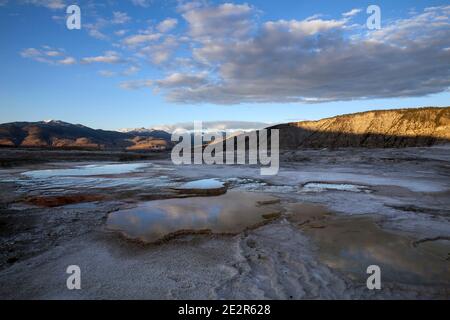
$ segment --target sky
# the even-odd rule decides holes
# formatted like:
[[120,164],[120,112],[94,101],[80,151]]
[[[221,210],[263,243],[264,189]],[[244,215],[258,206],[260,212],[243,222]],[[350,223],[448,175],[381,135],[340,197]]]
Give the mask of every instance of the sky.
[[[429,0],[423,1],[380,1],[317,0],[247,1],[108,0],[103,1],[27,0],[0,0],[0,122],[35,121],[54,119],[105,129],[175,126],[199,120],[215,124],[223,121],[227,128],[246,126],[242,122],[271,124],[304,120],[313,120],[336,115],[376,109],[450,105],[450,6],[448,1]],[[66,8],[74,3],[81,8],[81,30],[68,30]],[[369,29],[366,22],[373,13],[366,13],[369,5],[378,5],[381,15],[380,29]]]

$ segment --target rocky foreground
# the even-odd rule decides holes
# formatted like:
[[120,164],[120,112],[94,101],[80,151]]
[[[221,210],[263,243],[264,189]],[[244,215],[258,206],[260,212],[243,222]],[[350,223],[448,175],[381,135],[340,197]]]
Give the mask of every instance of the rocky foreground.
[[[387,299],[450,298],[450,185],[450,150],[447,145],[427,148],[383,149],[372,150],[362,149],[291,151],[283,153],[279,175],[261,178],[258,166],[175,166],[168,160],[149,160],[130,163],[64,162],[25,165],[0,170],[0,299],[56,299],[112,298],[127,299],[329,299],[354,298]],[[264,210],[265,221],[226,233],[217,233],[212,230],[182,230],[158,242],[147,243],[121,230],[124,222],[116,219],[124,213],[141,214],[136,208],[163,210],[177,221],[183,218],[183,206],[193,205],[199,217],[217,214],[218,206],[232,194],[254,193],[256,198],[270,197],[253,205],[256,210]],[[207,178],[222,182],[228,189],[225,195],[190,194],[179,191],[192,181]],[[382,289],[373,291],[366,288],[366,267],[373,264],[379,265],[382,272]],[[66,288],[66,267],[79,264],[82,274],[82,289],[71,291]],[[147,231],[135,216],[125,222],[137,227],[137,234]],[[248,213],[253,204],[245,203]],[[241,202],[252,197],[239,197]]]

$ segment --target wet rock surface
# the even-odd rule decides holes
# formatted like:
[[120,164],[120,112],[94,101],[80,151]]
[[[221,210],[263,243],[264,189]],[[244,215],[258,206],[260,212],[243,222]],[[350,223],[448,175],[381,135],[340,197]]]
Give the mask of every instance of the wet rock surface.
[[[175,166],[168,160],[153,160],[137,170],[97,174],[42,177],[28,177],[22,173],[36,170],[75,169],[81,166],[98,166],[102,163],[67,163],[29,164],[0,170],[0,297],[7,299],[61,298],[66,299],[98,298],[209,299],[270,299],[365,298],[374,299],[395,298],[410,299],[450,297],[448,280],[450,221],[449,213],[450,203],[450,148],[445,147],[369,150],[363,149],[290,151],[281,155],[282,163],[278,176],[262,177],[255,166]],[[154,202],[167,200],[199,201],[203,198],[212,199],[218,196],[200,197],[175,190],[187,182],[214,178],[228,187],[223,197],[232,192],[260,194],[265,198],[255,200],[253,205],[263,211],[265,222],[229,235],[216,234],[209,232],[187,232],[157,244],[140,243],[120,236],[107,228],[108,216],[136,208],[146,201]],[[365,285],[366,264],[379,264],[382,269],[382,290],[369,291]],[[82,291],[69,291],[66,287],[66,267],[75,263],[82,269]],[[50,199],[75,196],[75,200],[52,207],[42,206],[26,200],[32,198]],[[308,183],[319,183],[334,187],[304,190]],[[106,198],[88,202],[81,195],[102,195]],[[272,211],[272,206],[282,209]],[[364,186],[361,190],[352,186]]]

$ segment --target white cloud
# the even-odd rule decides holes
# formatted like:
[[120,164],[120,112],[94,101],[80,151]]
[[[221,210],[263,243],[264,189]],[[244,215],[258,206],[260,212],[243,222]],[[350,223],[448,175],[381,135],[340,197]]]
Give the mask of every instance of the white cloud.
[[98,63],[104,63],[115,64],[123,62],[122,58],[120,56],[117,52],[113,51],[107,51],[102,55],[98,56],[88,57],[82,59],[81,62],[85,64]]
[[157,28],[160,32],[164,33],[169,31],[176,27],[178,23],[178,20],[173,18],[168,18],[158,24]]
[[139,54],[144,57],[149,57],[150,61],[156,64],[160,64],[166,62],[170,59],[172,55],[174,50],[178,47],[178,42],[174,36],[167,36],[162,42],[144,47],[139,51]]
[[45,7],[53,10],[66,8],[67,5],[65,1],[61,0],[21,0],[23,3],[28,4]]
[[207,78],[206,74],[190,74],[174,73],[161,80],[156,81],[155,83],[158,87],[163,88],[174,88],[185,87],[194,88],[202,85],[207,83]]
[[111,23],[107,20],[103,18],[97,18],[95,22],[96,23],[83,23],[83,27],[82,28],[87,30],[89,35],[97,39],[102,40],[107,40],[108,36],[101,31],[107,26]]
[[152,0],[131,0],[132,3],[137,6],[144,7],[149,7],[152,2]]
[[204,7],[192,6],[182,7],[182,15],[189,25],[191,36],[199,40],[207,40],[216,36],[222,38],[226,37],[239,38],[248,34],[251,30],[253,26],[252,15],[254,12],[253,8],[247,4],[238,5],[230,3],[226,3],[216,6],[208,6]]
[[324,32],[332,29],[336,29],[340,28],[345,25],[345,21],[341,20],[330,20],[314,19],[308,18],[310,19],[300,21],[296,20],[284,21],[286,20],[281,20],[273,22],[269,22],[265,23],[264,27],[268,33],[279,30],[284,29],[285,31],[294,35],[298,35],[302,37],[306,36],[310,36],[316,34],[320,32]]
[[88,33],[89,33],[89,35],[95,38],[100,40],[104,40],[108,39],[108,38],[104,33],[97,29],[90,29]]
[[62,52],[55,50],[52,50],[45,52],[46,55],[52,57],[61,56],[62,54]]
[[76,59],[72,57],[67,57],[61,60],[58,60],[57,63],[63,65],[71,65],[76,64]]
[[[450,6],[430,7],[419,13],[415,12],[402,19],[385,21],[381,30],[370,31],[356,27],[350,23],[351,18],[360,13],[362,9],[356,8],[344,13],[336,19],[315,15],[303,20],[282,20],[259,22],[257,10],[250,5],[226,3],[210,6],[203,1],[180,3],[177,9],[187,26],[185,34],[175,36],[169,32],[178,26],[179,20],[170,17],[152,28],[131,33],[122,26],[115,26],[131,21],[127,13],[116,11],[110,20],[97,16],[93,23],[82,24],[90,35],[99,39],[107,39],[106,31],[121,37],[118,42],[111,44],[123,53],[108,51],[101,55],[82,58],[81,64],[127,62],[128,68],[116,74],[125,76],[135,74],[144,59],[157,65],[169,76],[159,79],[148,79],[123,82],[120,86],[125,89],[154,88],[163,91],[169,101],[180,103],[212,103],[225,104],[283,102],[301,102],[310,103],[345,100],[419,96],[446,91],[450,86],[450,38],[447,33],[450,28]],[[22,57],[54,65],[70,65],[78,62],[62,50],[42,47],[25,49],[21,53]],[[58,9],[64,1],[22,0],[26,3]],[[148,7],[151,1],[131,0],[134,5]],[[129,51],[133,56],[126,60],[121,57]],[[182,55],[176,55],[183,50]]]
[[106,70],[101,70],[98,72],[101,76],[106,77],[112,77],[116,75],[116,73],[112,71]]
[[114,32],[116,34],[114,35],[120,36],[124,36],[128,31],[124,29],[120,29],[122,30],[118,30]]
[[156,33],[150,33],[146,34],[142,34],[134,35],[128,37],[123,40],[124,45],[134,46],[145,43],[154,41],[160,39],[161,35],[162,34]]
[[52,65],[71,65],[76,64],[75,58],[66,55],[65,51],[62,49],[55,49],[49,46],[43,46],[39,49],[35,48],[27,48],[21,51],[20,54],[23,58],[27,58],[39,62],[46,63]]
[[39,49],[31,48],[29,48],[22,50],[21,53],[20,53],[22,57],[30,58],[40,56],[42,55],[41,51],[37,50]]
[[[82,28],[87,30],[88,34],[93,37],[100,40],[108,40],[109,38],[107,34],[105,34],[105,30],[106,30],[113,25],[121,25],[131,21],[131,17],[129,17],[127,13],[118,11],[114,11],[112,18],[108,20],[100,16],[96,16],[94,22],[84,23]],[[116,35],[121,36],[125,34],[126,30],[122,29],[114,32]]]
[[140,68],[135,66],[131,66],[129,67],[122,72],[123,75],[127,76],[135,74],[140,71]]
[[126,81],[121,83],[120,86],[122,89],[135,90],[143,88],[151,88],[153,85],[153,81],[151,80],[132,80],[130,81]]
[[117,12],[113,12],[113,18],[111,22],[114,24],[123,24],[128,22],[132,19],[128,16],[128,14],[124,12],[115,11]]
[[[386,22],[381,30],[354,33],[346,18],[339,20],[319,18],[315,16],[302,20],[287,20],[269,21],[255,27],[248,6],[221,5],[214,7],[199,7],[187,9],[182,13],[189,25],[192,44],[191,56],[186,57],[197,63],[197,72],[208,72],[208,81],[200,86],[172,86],[163,88],[169,101],[180,103],[206,103],[227,104],[281,102],[293,102],[316,103],[320,102],[419,96],[447,91],[450,86],[450,50],[450,38],[447,33],[450,28],[450,6],[428,8],[421,13],[408,18]],[[234,34],[238,26],[254,32]],[[192,72],[177,72],[188,76]],[[155,81],[153,85],[157,86],[161,82]]]
[[351,10],[342,14],[345,17],[351,17],[356,15],[362,11],[362,9],[356,8],[355,8]]

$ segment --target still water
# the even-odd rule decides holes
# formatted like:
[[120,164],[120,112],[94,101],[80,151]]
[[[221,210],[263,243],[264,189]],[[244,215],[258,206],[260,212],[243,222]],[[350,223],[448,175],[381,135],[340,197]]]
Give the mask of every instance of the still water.
[[199,197],[151,201],[140,204],[135,208],[114,212],[109,215],[107,222],[107,229],[118,231],[127,237],[141,240],[145,242],[153,242],[180,231],[198,231],[207,230],[213,233],[238,233],[250,227],[276,216],[280,209],[275,197],[247,192],[230,191],[223,195],[215,197]]
[[43,179],[51,177],[83,176],[108,175],[112,175],[133,172],[146,167],[150,165],[149,163],[124,163],[122,164],[96,164],[77,166],[73,168],[54,169],[40,170],[28,171],[23,173],[24,176],[37,179]]

